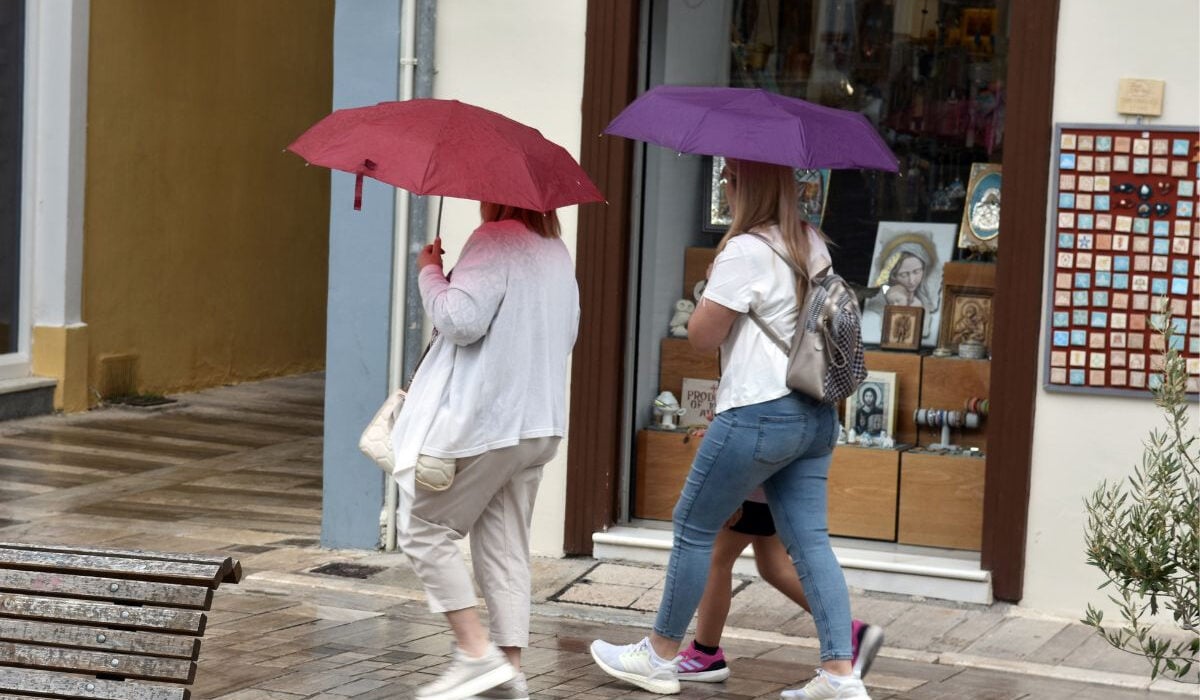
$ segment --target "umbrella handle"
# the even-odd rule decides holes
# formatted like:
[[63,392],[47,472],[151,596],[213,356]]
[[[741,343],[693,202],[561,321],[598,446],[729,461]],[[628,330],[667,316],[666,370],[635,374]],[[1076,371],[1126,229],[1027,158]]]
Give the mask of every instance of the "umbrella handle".
[[354,197],[354,211],[361,211],[363,183],[364,176],[361,172],[356,174],[355,190]]

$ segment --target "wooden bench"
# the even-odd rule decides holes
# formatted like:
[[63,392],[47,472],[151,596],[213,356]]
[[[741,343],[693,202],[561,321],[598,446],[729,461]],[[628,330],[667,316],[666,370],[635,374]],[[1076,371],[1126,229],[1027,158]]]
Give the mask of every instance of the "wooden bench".
[[0,543],[0,700],[35,698],[89,698],[95,700],[187,700],[195,676],[200,647],[215,589],[223,582],[236,583],[241,579],[241,564],[234,558],[81,547]]

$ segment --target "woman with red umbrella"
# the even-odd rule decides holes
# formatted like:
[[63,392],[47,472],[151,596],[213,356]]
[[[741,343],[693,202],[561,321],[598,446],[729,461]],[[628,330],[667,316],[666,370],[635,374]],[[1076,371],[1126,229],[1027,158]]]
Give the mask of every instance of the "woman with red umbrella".
[[[749,494],[762,484],[779,535],[786,546],[807,595],[820,643],[821,670],[805,688],[783,692],[783,698],[870,700],[860,676],[853,671],[849,597],[845,579],[830,544],[826,522],[827,477],[839,428],[836,408],[787,387],[788,358],[747,315],[753,311],[781,337],[791,338],[798,323],[798,301],[804,298],[808,277],[828,266],[830,258],[824,235],[804,223],[798,211],[796,185],[791,167],[729,158],[723,178],[734,221],[720,243],[705,290],[688,324],[688,341],[699,351],[721,350],[722,374],[717,393],[716,416],[705,434],[673,513],[674,536],[665,585],[652,634],[636,644],[615,645],[597,639],[591,646],[592,657],[606,673],[658,694],[680,693],[677,653],[703,593],[717,533]],[[808,273],[797,279],[782,253]]]
[[[418,258],[420,291],[424,308],[438,335],[415,377],[396,429],[402,440],[419,441],[415,495],[407,525],[398,537],[426,591],[430,610],[444,613],[457,643],[453,660],[441,677],[415,692],[422,700],[457,700],[470,697],[525,698],[529,695],[520,669],[521,649],[528,645],[531,583],[529,545],[531,516],[544,465],[553,458],[565,430],[565,393],[568,356],[576,338],[579,310],[574,265],[560,235],[556,212],[539,212],[507,205],[482,203],[483,224],[472,233],[451,276],[443,274],[440,239],[423,249]],[[475,585],[456,542],[469,533],[473,571],[489,612],[490,635],[477,614]],[[408,430],[431,416],[427,431]]]

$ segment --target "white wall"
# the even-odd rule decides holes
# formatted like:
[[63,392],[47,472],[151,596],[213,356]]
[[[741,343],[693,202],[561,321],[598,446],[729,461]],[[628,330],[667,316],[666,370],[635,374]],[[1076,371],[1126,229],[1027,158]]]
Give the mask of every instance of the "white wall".
[[[435,55],[434,97],[460,100],[499,112],[534,128],[578,158],[581,140],[581,110],[584,69],[586,2],[558,0],[456,0],[438,3]],[[535,554],[559,556],[563,553],[566,482],[566,441],[555,459],[546,467],[533,518],[532,549]],[[447,268],[453,264],[467,237],[479,223],[478,203],[446,198],[441,228]],[[565,243],[575,254],[578,207],[566,207],[558,211]],[[431,223],[436,217],[436,203],[430,211]]]
[[[1023,606],[1079,618],[1088,602],[1110,609],[1105,592],[1095,590],[1102,581],[1098,571],[1086,564],[1083,533],[1087,515],[1082,502],[1102,479],[1118,480],[1128,476],[1141,460],[1142,444],[1151,429],[1163,425],[1160,413],[1149,400],[1055,394],[1042,391],[1037,399]],[[1062,0],[1059,20],[1054,109],[1055,123],[1120,123],[1126,120],[1115,111],[1118,77],[1165,79],[1164,114],[1153,123],[1175,126],[1200,124],[1200,65],[1196,32],[1200,24],[1200,4],[1193,0],[1157,0],[1153,2],[1130,2],[1126,0]]]

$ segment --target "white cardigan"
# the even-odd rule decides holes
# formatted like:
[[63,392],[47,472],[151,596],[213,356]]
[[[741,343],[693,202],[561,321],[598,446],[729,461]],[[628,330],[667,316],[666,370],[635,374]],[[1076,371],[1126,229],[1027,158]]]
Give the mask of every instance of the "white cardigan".
[[420,271],[419,284],[425,311],[439,335],[416,373],[392,434],[396,460],[395,477],[401,485],[401,527],[405,527],[414,490],[413,470],[418,453],[447,458],[462,458],[517,444],[522,439],[565,435],[566,419],[566,374],[569,355],[576,338],[579,316],[578,290],[569,251],[559,238],[543,238],[514,220],[482,224],[469,238],[448,281],[436,266],[427,266]]

